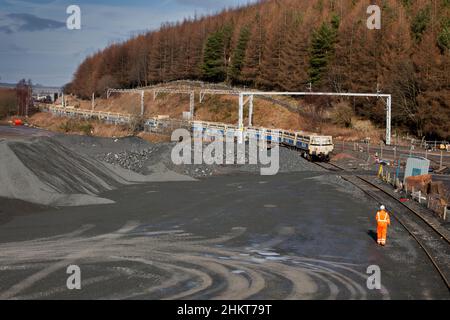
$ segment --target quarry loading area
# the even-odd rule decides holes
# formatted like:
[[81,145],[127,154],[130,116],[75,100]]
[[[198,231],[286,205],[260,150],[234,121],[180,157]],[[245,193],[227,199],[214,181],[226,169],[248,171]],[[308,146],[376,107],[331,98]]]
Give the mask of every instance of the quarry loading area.
[[[333,299],[446,299],[450,297],[447,284],[449,249],[448,242],[449,224],[441,221],[411,200],[405,205],[377,189],[376,167],[365,168],[357,157],[341,156],[327,164],[317,164],[304,159],[294,150],[280,147],[280,171],[275,176],[260,176],[258,165],[174,165],[170,157],[174,143],[152,143],[133,137],[117,139],[57,134],[38,129],[2,126],[0,132],[0,297],[4,299]],[[377,246],[375,216],[381,198],[392,214],[387,246]],[[67,290],[67,269],[68,265],[78,265],[82,271],[82,290]],[[372,265],[379,266],[382,273],[381,290],[372,290],[367,287],[368,269]],[[362,187],[353,182],[359,175],[375,185]],[[420,222],[406,206],[412,207],[423,218]],[[432,232],[439,232],[441,240],[436,241]]]

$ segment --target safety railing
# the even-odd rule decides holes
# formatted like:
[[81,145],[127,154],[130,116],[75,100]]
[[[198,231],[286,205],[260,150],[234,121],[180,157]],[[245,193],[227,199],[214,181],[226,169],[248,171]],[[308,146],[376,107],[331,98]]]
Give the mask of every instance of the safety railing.
[[[218,135],[231,136],[241,136],[244,140],[253,139],[263,139],[272,143],[279,143],[288,142],[292,145],[295,142],[309,143],[310,137],[305,132],[295,132],[287,130],[277,129],[271,129],[260,127],[250,127],[240,128],[235,125],[215,122],[201,121],[190,121],[174,119],[160,119],[156,117],[144,120],[144,130],[148,132],[163,133],[169,133],[172,129],[187,127],[195,132],[197,128],[201,128],[206,137],[211,138]],[[114,123],[119,124],[128,124],[132,122],[134,116],[130,114],[92,110],[80,109],[68,106],[64,107],[60,106],[47,105],[40,108],[43,111],[47,111],[60,116],[79,116],[87,119],[92,118]]]

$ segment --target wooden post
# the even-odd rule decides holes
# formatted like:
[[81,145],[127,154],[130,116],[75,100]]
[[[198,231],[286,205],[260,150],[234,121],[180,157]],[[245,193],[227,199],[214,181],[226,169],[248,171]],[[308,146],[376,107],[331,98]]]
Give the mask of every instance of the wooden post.
[[395,148],[397,148],[395,145],[394,150],[394,163],[396,161],[396,157],[397,149]]
[[192,91],[190,95],[190,114],[191,120],[194,120],[195,112],[195,91]]
[[141,110],[140,115],[143,116],[144,114],[144,92],[143,89],[140,93],[141,95],[140,100]]

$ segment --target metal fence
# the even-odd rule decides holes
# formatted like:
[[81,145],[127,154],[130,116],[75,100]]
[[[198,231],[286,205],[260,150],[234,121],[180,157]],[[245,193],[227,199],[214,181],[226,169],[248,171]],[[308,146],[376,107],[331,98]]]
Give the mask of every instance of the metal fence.
[[444,221],[448,221],[447,220],[449,209],[449,205],[448,201],[449,199],[442,195],[437,193],[430,192],[430,188],[426,188],[426,190],[418,190],[413,186],[408,186],[408,184],[402,182],[397,173],[385,168],[382,171],[380,167],[378,175],[381,180],[395,188],[397,192],[403,192],[405,198],[410,199],[417,202],[430,210],[440,218]]
[[435,194],[429,194],[427,198],[427,207],[439,216],[442,220],[446,221],[447,219],[447,214],[449,209],[447,204],[443,202],[440,196]]

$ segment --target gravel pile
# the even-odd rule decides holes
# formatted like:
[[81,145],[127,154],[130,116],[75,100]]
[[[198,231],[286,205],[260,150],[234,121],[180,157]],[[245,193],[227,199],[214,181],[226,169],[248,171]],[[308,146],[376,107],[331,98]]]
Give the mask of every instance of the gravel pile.
[[[147,150],[123,152],[117,154],[107,153],[105,157],[108,162],[97,159],[86,154],[74,150],[65,146],[57,140],[45,136],[22,141],[0,141],[0,197],[22,200],[39,204],[57,206],[71,206],[105,204],[114,203],[109,199],[98,197],[99,194],[130,184],[148,182],[193,181],[191,177],[179,174],[170,170],[161,163],[147,168],[151,152]],[[149,169],[149,174],[138,174],[143,167]],[[110,150],[111,146],[108,141],[104,147]],[[91,139],[92,145],[96,145],[97,141]],[[94,151],[97,147],[91,147]]]
[[154,144],[149,143],[142,139],[136,137],[114,138],[106,138],[75,135],[66,135],[60,134],[52,138],[56,141],[68,148],[76,152],[81,153],[96,158],[103,156],[108,153],[119,153],[124,151],[137,152],[151,148]]
[[110,152],[106,154],[98,156],[97,157],[98,160],[111,164],[118,165],[126,169],[134,171],[140,173],[144,173],[146,166],[146,164],[149,160],[154,150],[155,149],[146,149],[139,151],[132,151],[128,152],[126,151],[118,153],[114,153]]
[[[124,151],[116,152],[108,152],[103,154],[97,155],[96,159],[142,174],[148,174],[155,173],[156,168],[160,168],[160,163],[166,168],[175,172],[195,178],[202,178],[216,175],[246,173],[256,174],[260,174],[261,168],[270,166],[261,164],[253,165],[249,164],[249,151],[246,147],[245,160],[245,164],[241,165],[233,164],[225,164],[226,150],[224,146],[224,155],[223,164],[187,164],[175,165],[171,159],[171,154],[176,143],[166,143],[152,144],[146,143],[146,149]],[[314,164],[302,158],[297,151],[281,147],[279,150],[279,173],[307,171],[321,171],[324,170]],[[235,146],[233,155],[236,163],[237,153],[237,147]],[[191,155],[191,159],[194,159],[194,150]],[[209,145],[204,143],[203,150]],[[272,151],[268,151],[269,160]]]
[[[158,173],[159,168],[166,168],[177,173],[189,176],[195,178],[201,178],[220,175],[246,173],[251,174],[260,174],[261,167],[269,167],[266,165],[252,165],[248,164],[248,146],[246,149],[246,164],[242,165],[231,164],[233,165],[217,164],[210,165],[204,164],[187,164],[175,165],[171,159],[171,153],[176,144],[174,143],[151,143],[136,137],[130,137],[118,139],[112,138],[102,138],[82,136],[74,136],[60,135],[54,139],[72,150],[92,157],[98,160],[130,170],[145,175]],[[320,167],[302,158],[299,152],[287,148],[281,147],[279,157],[279,172],[283,173],[307,171],[324,171]],[[237,158],[236,152],[237,148],[235,145],[234,158]],[[202,147],[206,148],[208,144],[204,143]],[[224,154],[227,149],[224,146]],[[195,156],[192,154],[191,159]]]
[[171,159],[172,148],[176,145],[173,143],[158,143],[144,149],[136,151],[109,152],[105,154],[98,155],[96,159],[110,164],[117,165],[123,168],[134,171],[141,174],[147,174],[158,173],[157,171],[161,168],[166,168],[175,172],[193,177],[195,178],[211,176],[216,173],[215,166],[211,166],[203,164],[198,165],[190,164],[175,165]]
[[71,206],[113,203],[113,201],[98,197],[97,194],[116,188],[128,182],[95,160],[78,154],[49,139],[43,139],[37,138],[36,140],[0,142],[0,197],[18,199],[39,204],[59,206]]
[[216,168],[212,166],[200,165],[182,165],[176,166],[174,165],[170,168],[174,171],[196,178],[202,178],[214,175],[219,173]]

